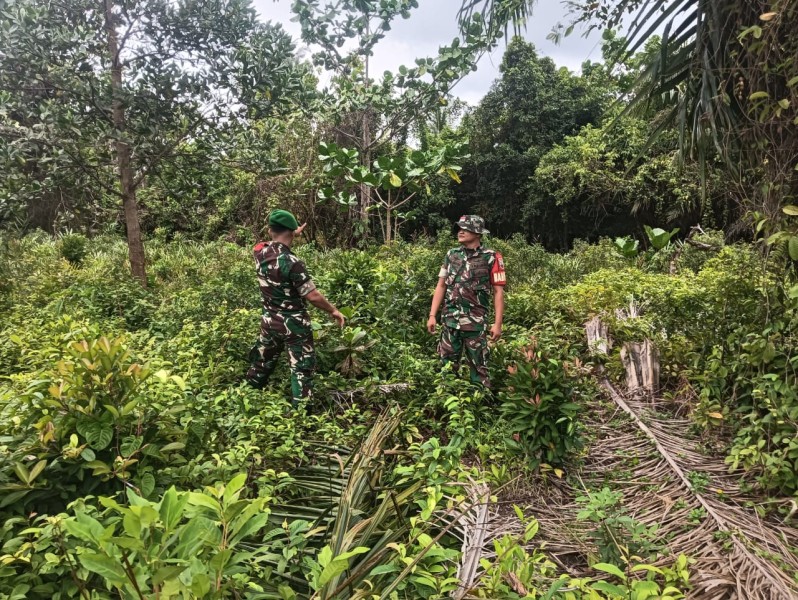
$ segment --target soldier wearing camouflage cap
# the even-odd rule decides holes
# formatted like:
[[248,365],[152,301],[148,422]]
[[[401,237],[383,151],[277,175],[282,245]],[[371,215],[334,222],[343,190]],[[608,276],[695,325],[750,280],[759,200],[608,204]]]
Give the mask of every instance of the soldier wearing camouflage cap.
[[459,247],[448,251],[439,273],[438,283],[433,296],[427,327],[429,333],[434,334],[436,330],[438,310],[440,310],[441,335],[438,347],[438,352],[444,364],[452,364],[457,370],[463,353],[470,370],[471,381],[490,387],[487,365],[488,356],[487,327],[490,298],[493,295],[494,321],[490,329],[490,339],[495,342],[501,337],[504,306],[504,288],[506,281],[503,258],[499,252],[482,247],[481,242],[482,235],[489,233],[482,218],[476,215],[463,215],[457,223]]
[[317,289],[304,264],[290,249],[294,239],[302,233],[306,224],[300,226],[294,215],[284,210],[273,210],[268,217],[269,233],[272,241],[258,243],[253,249],[257,274],[263,305],[260,336],[250,352],[250,367],[246,376],[247,383],[259,389],[264,387],[275,368],[279,354],[286,348],[289,356],[291,373],[292,405],[296,405],[311,396],[312,378],[315,367],[315,355],[310,318],[307,311],[306,301],[327,312],[342,327],[344,323],[344,317]]

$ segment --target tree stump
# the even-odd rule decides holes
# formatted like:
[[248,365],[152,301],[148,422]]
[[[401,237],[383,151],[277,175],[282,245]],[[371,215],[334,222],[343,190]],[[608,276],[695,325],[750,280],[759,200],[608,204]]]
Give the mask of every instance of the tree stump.
[[627,388],[630,393],[640,393],[650,396],[659,390],[659,355],[655,345],[648,339],[642,342],[628,342],[623,345],[620,355],[626,372],[626,380]]
[[589,350],[598,354],[608,355],[612,340],[609,335],[608,326],[602,322],[599,316],[595,316],[585,323],[585,327]]

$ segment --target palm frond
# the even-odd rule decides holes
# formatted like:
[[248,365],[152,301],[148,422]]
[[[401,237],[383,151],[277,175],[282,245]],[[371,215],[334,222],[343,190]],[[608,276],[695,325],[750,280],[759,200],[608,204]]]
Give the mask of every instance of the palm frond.
[[[603,385],[618,407],[616,413],[597,411],[590,425],[597,435],[579,475],[589,486],[607,485],[624,491],[623,512],[647,527],[656,527],[656,539],[669,550],[657,552],[656,566],[667,566],[682,552],[696,561],[690,569],[691,597],[698,600],[724,600],[731,598],[762,600],[797,597],[798,589],[794,576],[798,571],[798,558],[791,551],[798,543],[798,529],[776,521],[764,522],[750,505],[750,499],[741,487],[739,476],[730,473],[722,459],[708,457],[690,436],[690,419],[667,415],[670,407],[660,399],[642,401],[624,396],[605,379]],[[533,504],[551,558],[575,576],[589,575],[584,558],[595,553],[589,534],[592,524],[574,519],[580,508],[573,500],[582,490],[572,488],[567,481],[553,481],[539,493],[545,494],[545,501]],[[690,481],[691,471],[705,476],[709,482],[699,488]]]
[[461,26],[469,21],[474,14],[479,13],[484,17],[490,32],[504,31],[506,37],[509,26],[512,25],[514,34],[519,35],[526,25],[527,20],[531,15],[536,0],[462,0],[462,4],[458,12],[458,20]]

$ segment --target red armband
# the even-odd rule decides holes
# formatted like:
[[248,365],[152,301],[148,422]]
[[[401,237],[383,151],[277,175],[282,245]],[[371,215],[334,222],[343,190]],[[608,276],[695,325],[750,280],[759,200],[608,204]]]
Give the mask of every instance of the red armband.
[[499,252],[496,252],[494,262],[491,271],[491,285],[496,286],[502,286],[506,285],[506,277],[503,258]]

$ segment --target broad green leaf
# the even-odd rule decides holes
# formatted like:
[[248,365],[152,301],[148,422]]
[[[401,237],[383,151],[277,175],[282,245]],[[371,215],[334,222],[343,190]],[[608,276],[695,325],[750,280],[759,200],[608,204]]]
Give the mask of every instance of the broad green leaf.
[[651,572],[659,574],[663,574],[663,571],[659,568],[653,565],[645,564],[638,564],[631,567],[631,572],[635,572],[644,571]]
[[126,533],[132,537],[138,538],[141,534],[141,523],[137,515],[133,514],[131,510],[126,510],[123,519],[123,528]]
[[625,581],[626,580],[626,576],[620,568],[613,564],[607,563],[597,563],[593,565],[592,564],[592,568],[615,576]]
[[184,565],[174,565],[172,566],[166,566],[157,570],[153,576],[152,582],[153,586],[159,586],[165,581],[177,578],[187,567]]
[[185,448],[185,444],[180,442],[172,442],[165,445],[160,448],[160,452],[167,452],[181,450]]
[[228,504],[237,500],[240,491],[246,482],[247,478],[247,473],[239,473],[225,486],[223,498],[224,502]]
[[369,572],[369,576],[374,576],[383,574],[394,573],[398,572],[403,569],[401,566],[394,564],[382,564],[384,565],[379,565],[374,568]]
[[110,425],[95,421],[87,425],[84,431],[84,436],[91,447],[96,450],[101,450],[107,447],[113,438],[113,429]]
[[27,468],[22,462],[16,461],[13,467],[15,473],[20,480],[25,484],[29,484],[30,480],[30,473]]
[[140,489],[142,496],[147,497],[151,495],[154,490],[155,486],[155,478],[152,473],[147,472],[140,476]]
[[624,599],[629,597],[627,591],[623,588],[605,581],[599,581],[591,584],[591,588],[598,591],[604,592],[605,594],[609,594],[613,597]]
[[269,520],[269,512],[265,512],[249,518],[240,528],[230,540],[230,546],[233,546],[246,537],[255,533],[267,524]]
[[96,553],[84,553],[78,555],[80,563],[87,569],[101,576],[110,584],[116,587],[122,586],[127,580],[124,570],[119,562],[104,555]]
[[221,534],[215,524],[207,518],[200,516],[191,518],[184,527],[181,527],[179,534],[179,541],[176,551],[176,558],[188,560],[194,557],[199,549],[205,545],[212,545],[216,540],[221,538]]
[[193,505],[211,509],[217,517],[221,517],[222,511],[221,506],[217,500],[205,494],[194,492],[188,492],[188,502]]
[[183,515],[183,510],[188,500],[187,494],[178,494],[174,486],[171,486],[164,495],[160,503],[159,509],[160,519],[163,522],[167,532],[173,531],[180,521]]
[[216,571],[223,571],[225,567],[229,561],[232,555],[233,550],[231,548],[227,548],[220,551],[215,554],[209,563],[210,568]]
[[795,235],[789,238],[788,245],[788,252],[791,259],[798,262],[798,236]]
[[126,549],[140,551],[145,549],[143,542],[139,539],[136,539],[129,537],[111,537],[106,540],[110,543]]

